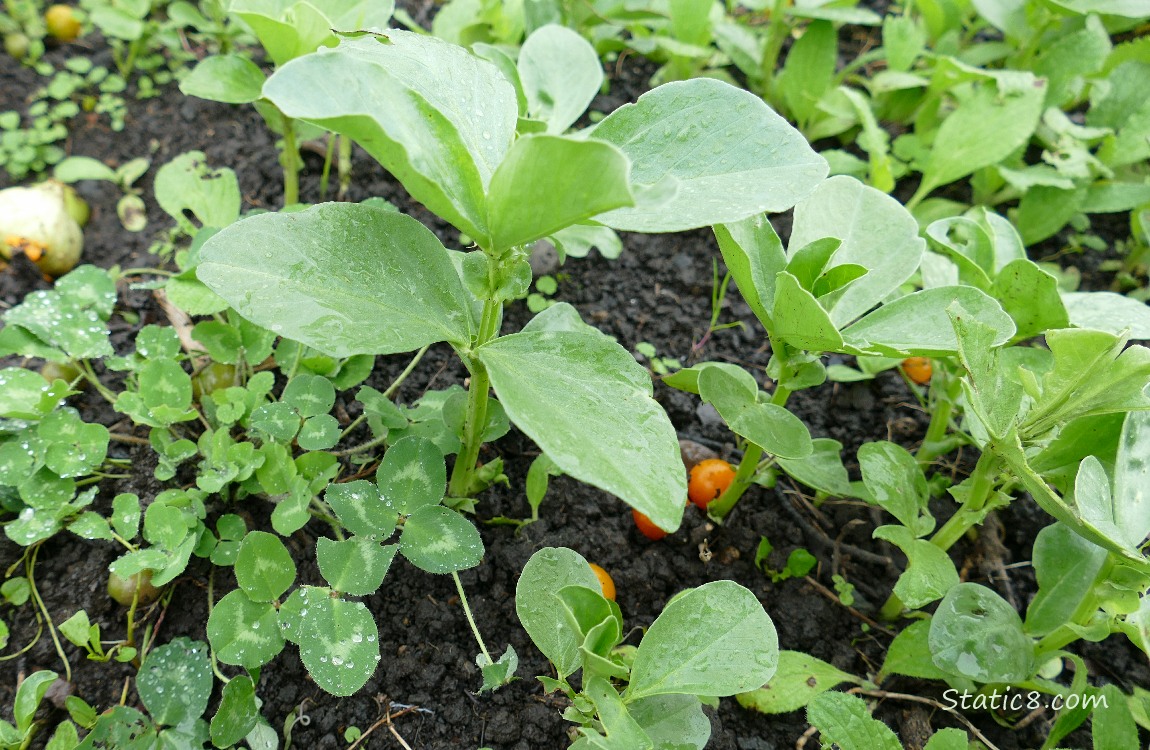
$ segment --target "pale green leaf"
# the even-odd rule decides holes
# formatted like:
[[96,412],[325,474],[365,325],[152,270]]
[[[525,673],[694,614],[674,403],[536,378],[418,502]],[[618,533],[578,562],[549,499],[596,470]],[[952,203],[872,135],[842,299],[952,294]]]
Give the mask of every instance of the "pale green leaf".
[[257,215],[217,233],[203,247],[198,277],[250,321],[335,357],[406,352],[443,340],[466,346],[474,328],[467,296],[445,248],[431,232],[410,216],[358,204],[328,203],[298,213]]
[[738,221],[763,212],[786,210],[811,192],[828,172],[827,162],[814,152],[799,133],[755,95],[713,79],[701,78],[665,84],[641,96],[637,102],[617,109],[591,131],[592,137],[615,144],[632,160],[631,182],[640,185],[661,185],[670,194],[667,199],[616,210],[596,218],[615,229],[651,232],[668,232]]
[[489,371],[493,387],[510,419],[542,449],[564,473],[620,497],[663,529],[674,530],[681,520],[686,486],[675,430],[661,407],[653,400],[649,374],[619,344],[597,332],[527,331],[492,340],[475,353]]

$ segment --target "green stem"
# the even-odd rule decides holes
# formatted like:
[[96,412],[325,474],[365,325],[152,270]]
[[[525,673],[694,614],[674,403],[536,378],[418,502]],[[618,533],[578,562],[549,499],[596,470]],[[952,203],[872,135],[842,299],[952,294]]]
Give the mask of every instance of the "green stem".
[[71,682],[71,670],[70,663],[62,647],[50,614],[39,593],[34,579],[34,568],[41,543],[37,543],[27,560],[25,570],[31,594],[46,623],[57,653],[63,662],[65,669],[65,682]]
[[[994,454],[987,452],[981,455],[972,476],[973,482],[967,498],[953,516],[935,533],[930,542],[942,550],[947,550],[971,528],[983,518],[983,511],[996,484],[995,480],[1001,464]],[[880,611],[880,618],[889,621],[896,619],[904,609],[904,604],[898,596],[892,593]]]
[[775,72],[782,49],[789,32],[789,28],[786,21],[786,9],[789,4],[789,0],[775,0],[772,8],[763,55],[761,67],[762,95],[767,102],[773,105],[777,104],[774,100]]
[[943,440],[947,432],[953,408],[953,405],[949,399],[943,399],[937,403],[931,415],[931,419],[923,440],[916,453],[916,458],[920,465],[927,465],[940,455],[940,451],[944,445]]
[[462,584],[457,572],[453,571],[451,574],[454,581],[469,625],[483,655],[489,664],[494,663],[478,629],[471,610]]
[[[728,515],[745,492],[752,485],[765,451],[756,444],[748,442],[743,456],[737,468],[735,477],[725,491],[707,507],[709,517],[720,522]],[[777,384],[770,403],[783,407],[792,392],[783,386]]]
[[[456,458],[448,489],[448,496],[458,498],[471,496],[479,452],[486,423],[489,399],[490,379],[485,367],[478,359],[468,356],[463,359],[471,374],[464,431],[461,448]],[[500,303],[489,298],[484,305],[476,348],[497,335]]]
[[282,155],[284,178],[284,203],[285,207],[299,203],[299,155],[294,128],[294,120],[281,112],[282,120],[284,150]]
[[366,451],[385,443],[387,439],[387,435],[375,438],[362,444],[338,451],[329,451],[333,456],[345,456]]
[[324,163],[321,174],[319,188],[320,200],[326,200],[331,167],[334,155],[335,141],[339,136],[333,133],[329,133],[327,145],[325,152]]
[[337,200],[344,200],[350,187],[352,174],[352,139],[345,135],[339,138],[338,153],[337,171],[339,179],[339,188],[337,192]]
[[415,354],[413,358],[405,368],[382,394],[386,398],[391,398],[402,384],[415,368],[429,349],[430,345],[425,345]]
[[78,359],[74,362],[79,368],[84,378],[107,400],[109,404],[114,405],[117,399],[116,394],[102,384],[99,380],[89,361],[85,359]]

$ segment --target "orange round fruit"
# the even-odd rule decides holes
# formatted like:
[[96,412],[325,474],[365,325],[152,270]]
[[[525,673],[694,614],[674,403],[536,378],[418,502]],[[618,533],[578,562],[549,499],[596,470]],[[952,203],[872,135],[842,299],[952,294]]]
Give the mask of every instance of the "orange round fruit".
[[593,563],[588,564],[598,579],[602,589],[603,596],[609,600],[614,601],[616,596],[616,591],[614,583],[610,575],[601,567]]
[[644,514],[633,508],[632,513],[634,522],[638,529],[644,536],[653,541],[657,541],[667,536],[667,532],[656,525]]
[[72,7],[64,4],[58,4],[48,7],[44,17],[45,25],[50,36],[61,42],[71,42],[80,36],[82,26]]
[[735,478],[735,469],[728,463],[720,459],[707,459],[697,464],[691,469],[688,485],[688,499],[703,510],[726,490]]
[[930,382],[932,375],[932,367],[931,360],[926,357],[911,357],[904,360],[901,364],[902,369],[911,380],[917,384],[922,385],[926,385]]

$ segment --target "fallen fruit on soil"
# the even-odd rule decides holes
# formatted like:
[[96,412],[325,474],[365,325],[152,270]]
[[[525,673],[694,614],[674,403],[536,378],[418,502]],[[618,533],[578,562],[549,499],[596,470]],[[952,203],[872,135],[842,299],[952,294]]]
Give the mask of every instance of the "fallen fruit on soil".
[[902,369],[911,380],[917,384],[921,385],[925,385],[930,382],[932,375],[932,367],[931,360],[926,357],[911,357],[904,360],[901,364]]
[[64,4],[57,4],[49,7],[44,16],[45,25],[50,36],[61,42],[70,42],[79,37],[81,30],[81,24],[72,7]]
[[78,263],[83,243],[83,236],[79,225],[67,210],[65,187],[61,182],[48,181],[29,188],[15,187],[0,191],[0,256],[9,260],[15,252],[24,252],[47,276],[58,277],[70,271]]
[[645,515],[637,510],[633,510],[632,513],[634,522],[639,530],[644,536],[653,541],[658,541],[666,536],[668,533],[656,525]]
[[234,365],[214,362],[204,368],[192,378],[192,388],[194,397],[199,399],[206,395],[221,389],[236,385],[236,369]]
[[735,471],[729,463],[720,459],[707,459],[699,463],[691,469],[688,486],[688,499],[701,509],[705,510],[708,505],[722,494],[730,485],[735,477]]
[[108,586],[109,596],[118,603],[125,606],[131,606],[135,596],[138,605],[144,605],[152,603],[160,596],[161,590],[151,584],[152,574],[150,570],[145,570],[126,578],[122,578],[113,573],[109,573]]
[[593,572],[599,580],[602,590],[603,596],[611,601],[615,601],[616,591],[614,583],[610,575],[601,567],[593,563],[588,563]]
[[22,61],[28,53],[30,42],[28,38],[24,33],[14,32],[4,36],[4,47],[7,54],[18,61]]

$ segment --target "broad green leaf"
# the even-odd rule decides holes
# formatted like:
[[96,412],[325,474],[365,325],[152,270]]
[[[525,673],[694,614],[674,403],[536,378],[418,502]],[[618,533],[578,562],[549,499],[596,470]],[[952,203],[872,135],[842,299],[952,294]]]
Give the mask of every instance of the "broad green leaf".
[[585,729],[581,731],[592,741],[590,746],[604,750],[654,750],[653,743],[629,712],[628,707],[620,697],[614,686],[605,678],[596,676],[588,679],[583,693],[591,700],[599,717],[605,736],[592,729]]
[[401,438],[389,447],[376,473],[377,484],[386,504],[401,515],[409,515],[423,506],[437,505],[443,499],[446,488],[446,468],[443,455],[432,441],[412,436]]
[[1055,522],[1039,531],[1033,545],[1032,562],[1038,584],[1038,591],[1026,610],[1025,627],[1027,632],[1036,637],[1044,636],[1071,620],[1083,599],[1089,594],[1107,558],[1106,550],[1088,541],[1063,524]]
[[202,60],[180,84],[180,91],[186,95],[231,104],[244,104],[253,102],[260,98],[265,76],[258,66],[245,56],[236,54],[211,55]]
[[739,368],[707,367],[699,374],[699,391],[704,402],[712,404],[727,423],[732,431],[758,445],[770,454],[793,459],[804,458],[812,454],[813,448],[809,432],[803,422],[782,406],[770,403],[767,396],[759,390],[754,377]]
[[29,732],[32,726],[37,709],[52,684],[58,677],[57,673],[46,670],[39,670],[27,676],[17,689],[12,708],[16,724],[22,735],[16,742],[21,745],[25,739],[31,736]]
[[713,79],[699,78],[665,84],[641,96],[637,102],[617,109],[590,132],[593,137],[617,145],[631,160],[631,184],[657,186],[672,193],[667,199],[615,210],[596,218],[599,222],[623,231],[668,232],[739,221],[765,211],[785,211],[811,192],[829,171],[825,160],[814,152],[799,133],[755,95]]
[[839,497],[848,497],[853,496],[848,473],[841,458],[842,444],[830,438],[813,438],[812,443],[813,454],[803,459],[779,459],[778,463],[786,473],[796,480],[820,492]]
[[274,535],[266,532],[252,531],[242,541],[236,558],[235,569],[237,583],[253,601],[268,602],[278,599],[295,580],[296,568],[289,552],[282,542]]
[[420,569],[431,573],[446,574],[474,567],[481,562],[484,550],[481,538],[473,523],[455,511],[438,505],[420,507],[407,517],[399,543],[399,550],[407,560]]
[[832,665],[803,652],[780,650],[777,671],[767,684],[758,689],[738,694],[736,698],[741,706],[768,714],[787,713],[805,707],[818,695],[844,682],[859,682],[857,678],[836,668]]
[[211,720],[210,731],[212,742],[218,747],[227,747],[237,744],[246,737],[255,726],[260,716],[253,682],[250,676],[241,675],[231,679],[223,688],[219,708]]
[[194,227],[183,212],[189,211],[200,221],[202,226],[222,228],[231,224],[237,220],[241,206],[241,198],[237,180],[233,171],[226,168],[210,169],[202,152],[195,151],[182,154],[161,167],[156,174],[154,188],[156,201],[164,211],[190,232],[194,232]]
[[807,721],[819,730],[823,745],[836,746],[842,750],[902,750],[902,745],[895,733],[882,722],[872,718],[865,702],[860,697],[838,692],[829,692],[816,697],[808,707]]
[[770,315],[775,331],[780,339],[798,348],[814,352],[843,350],[843,339],[829,315],[810,291],[806,290],[792,274],[784,271],[778,273],[775,280],[773,308]]
[[511,145],[517,118],[516,92],[494,65],[475,57],[462,48],[434,38],[391,29],[385,35],[345,38],[335,50],[296,59],[276,72],[264,86],[264,95],[286,114],[351,137],[398,178],[414,199],[477,240],[489,237],[485,223],[484,194],[493,174]]
[[253,670],[271,661],[284,648],[284,640],[279,631],[277,610],[272,603],[254,602],[240,589],[227,593],[213,608],[207,623],[207,635],[219,661]]
[[582,586],[594,591],[600,590],[599,581],[583,557],[568,548],[545,548],[534,553],[524,567],[516,585],[515,600],[516,612],[522,625],[537,647],[554,666],[562,680],[580,668],[581,660],[579,648],[581,641],[577,633],[569,624],[563,612],[555,604],[553,593],[569,586]]
[[382,584],[397,550],[396,544],[383,546],[369,537],[356,536],[343,541],[335,541],[321,537],[317,542],[316,554],[321,574],[334,590],[356,596],[364,596],[374,593]]
[[1101,687],[1101,697],[1105,700],[1100,700],[1092,714],[1092,736],[1094,748],[1135,748],[1140,746],[1139,731],[1128,705],[1127,696],[1116,685],[1110,684]]
[[616,495],[666,530],[678,528],[684,509],[685,483],[675,430],[661,407],[653,400],[650,376],[621,345],[597,332],[527,331],[495,339],[477,350],[476,355],[487,369],[496,393],[511,421],[533,440],[564,473]]
[[365,480],[354,481],[330,485],[325,492],[324,498],[334,511],[344,527],[354,534],[366,536],[378,535],[385,537],[391,534],[395,527],[398,517],[397,511],[384,501],[379,491],[375,485]]
[[[380,659],[377,628],[374,619],[364,604],[331,597],[327,589],[306,588],[298,590],[300,608],[287,616],[299,619],[291,625],[297,628],[295,641],[299,644],[301,658],[309,673],[324,690],[338,696],[349,696],[358,691],[373,674]],[[281,610],[281,625],[285,616]]]
[[725,696],[747,691],[765,684],[775,672],[778,661],[778,643],[774,626],[756,597],[737,583],[723,580],[711,582],[682,594],[669,603],[644,636],[636,653],[627,694],[628,700],[663,694],[683,694]]
[[1110,292],[1069,292],[1062,295],[1062,301],[1066,308],[1070,323],[1077,327],[1099,330],[1118,335],[1128,330],[1127,335],[1135,339],[1150,339],[1150,308],[1144,303],[1128,297]]
[[1067,327],[1071,323],[1058,290],[1057,279],[1026,258],[1013,261],[1000,271],[989,291],[1001,304],[1008,315],[1014,320],[1016,327],[1015,338],[1026,339],[1043,333],[1047,330]]
[[175,726],[202,716],[207,708],[214,680],[212,673],[207,644],[181,637],[150,651],[137,676],[136,683],[140,698],[154,721],[162,725]]
[[923,179],[917,195],[925,195],[937,188],[962,178],[985,166],[996,164],[1027,143],[1037,127],[1045,98],[1045,82],[1028,73],[1012,72],[1013,78],[999,87],[987,80],[976,83],[974,88],[943,121],[934,138],[939,147],[932,148],[923,172]]
[[594,140],[584,140],[554,135],[525,135],[516,140],[491,179],[487,207],[492,249],[497,252],[544,237],[609,210],[635,204],[628,182],[629,161],[614,145]]
[[794,120],[802,127],[818,112],[817,105],[822,96],[833,84],[837,60],[838,44],[837,31],[832,21],[816,20],[807,26],[802,35],[794,41],[786,57],[784,65],[776,80],[777,89],[784,99]]
[[944,680],[948,676],[934,664],[928,642],[930,626],[930,620],[919,620],[912,623],[897,635],[888,649],[886,657],[879,676],[894,674],[930,680]]
[[1051,106],[1064,107],[1080,98],[1085,88],[1085,77],[1101,71],[1112,49],[1109,35],[1100,19],[1091,15],[1086,20],[1085,27],[1061,36],[1045,46],[1034,62],[1034,72],[1048,80],[1046,103]]
[[952,675],[965,677],[981,682],[1017,683],[1032,678],[1037,668],[1033,641],[1023,632],[1021,619],[1012,606],[990,589],[974,583],[961,583],[951,588],[938,607],[931,621],[928,641],[935,665]]
[[1023,436],[1029,438],[1042,435],[1054,427],[1084,416],[1150,408],[1150,399],[1146,392],[1146,384],[1150,376],[1150,351],[1141,346],[1126,347],[1124,339],[1103,332],[1084,329],[1048,330],[1046,337],[1048,347],[1054,356],[1054,369],[1041,380],[1042,397],[1040,401],[1027,415],[1021,429]]
[[962,730],[954,728],[941,729],[930,737],[923,750],[969,750],[970,744],[966,732]]
[[700,700],[696,696],[680,695],[658,695],[634,701],[627,707],[631,716],[653,742],[656,750],[703,750],[711,736],[710,720],[703,711]]
[[114,181],[116,176],[115,171],[100,161],[91,157],[83,156],[68,156],[53,167],[53,175],[57,180],[68,183],[73,183],[84,180],[95,180]]
[[1012,319],[993,298],[973,287],[958,286],[927,289],[910,294],[888,303],[843,330],[842,334],[847,345],[862,353],[873,353],[888,356],[948,356],[957,352],[959,345],[948,311],[957,305],[965,317],[981,322],[993,332],[992,346],[1000,346],[1012,338],[1016,329]]
[[563,26],[551,24],[537,29],[531,33],[521,47],[518,60],[518,74],[524,90],[530,115],[547,123],[547,133],[562,134],[581,116],[600,89],[604,76],[599,58],[594,48],[579,34]]
[[917,609],[941,598],[960,581],[958,573],[946,551],[926,540],[916,538],[910,529],[900,526],[890,525],[877,528],[873,533],[874,538],[887,540],[900,548],[908,559],[907,569],[899,576],[894,588],[894,594],[900,598],[908,608]]
[[1150,532],[1150,411],[1132,411],[1126,415],[1114,468],[1114,516],[1123,538],[1132,548],[1139,548]]
[[1147,14],[1146,5],[1140,0],[1046,0],[1050,3],[1066,11],[1079,15],[1095,14],[1120,16],[1128,18],[1144,18]]
[[65,388],[63,392],[56,389],[36,372],[18,367],[8,367],[0,371],[0,417],[11,419],[23,419],[32,420],[39,419],[53,410],[68,392]]
[[858,451],[858,459],[864,484],[875,502],[894,516],[917,537],[925,536],[935,529],[935,521],[928,508],[929,494],[926,478],[915,457],[899,445],[885,441],[877,441],[863,444]]
[[203,246],[199,278],[250,321],[335,357],[406,352],[443,340],[467,346],[475,328],[468,299],[446,250],[431,231],[409,216],[363,205],[329,203],[291,214],[265,214],[251,217],[219,232]]
[[781,241],[764,213],[734,223],[714,225],[713,229],[725,264],[730,272],[741,295],[764,326],[770,330],[776,275],[786,267],[786,256]]
[[58,349],[72,359],[101,357],[113,354],[108,338],[109,333],[104,320],[96,310],[81,305],[79,301],[55,290],[31,292],[25,296],[22,303],[6,313],[3,318],[7,324],[25,329],[42,342]]
[[793,259],[801,248],[825,237],[834,237],[843,241],[829,263],[831,267],[852,264],[867,268],[867,273],[824,303],[836,328],[841,328],[865,313],[887,297],[912,275],[919,265],[926,245],[919,235],[919,227],[913,216],[895,199],[850,177],[834,176],[823,182],[808,196],[796,205],[792,232],[788,246],[788,256]]

